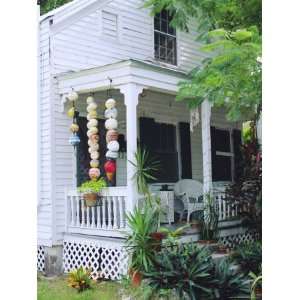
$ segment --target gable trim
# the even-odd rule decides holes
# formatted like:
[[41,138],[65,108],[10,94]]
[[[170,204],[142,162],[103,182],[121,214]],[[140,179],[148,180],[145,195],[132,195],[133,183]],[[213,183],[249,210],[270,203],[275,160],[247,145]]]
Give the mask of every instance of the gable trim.
[[63,30],[79,20],[83,17],[91,13],[92,13],[108,4],[114,0],[96,0],[88,5],[76,11],[75,9],[75,11],[64,18],[56,22],[55,19],[55,13],[53,17],[54,22],[51,28],[53,35],[57,34]]

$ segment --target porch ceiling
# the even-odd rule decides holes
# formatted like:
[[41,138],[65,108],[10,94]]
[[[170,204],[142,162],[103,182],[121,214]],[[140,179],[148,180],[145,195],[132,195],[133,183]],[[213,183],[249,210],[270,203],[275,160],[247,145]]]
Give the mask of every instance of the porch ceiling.
[[144,86],[149,89],[175,95],[178,89],[177,85],[179,81],[187,78],[186,74],[181,71],[155,65],[155,64],[148,62],[133,60],[127,60],[95,68],[83,70],[76,72],[71,72],[57,75],[59,91],[61,95],[68,93],[72,88],[79,93],[86,93],[99,91],[108,89],[110,83],[108,78],[112,79],[113,88],[117,89],[121,86],[128,83],[133,83]]

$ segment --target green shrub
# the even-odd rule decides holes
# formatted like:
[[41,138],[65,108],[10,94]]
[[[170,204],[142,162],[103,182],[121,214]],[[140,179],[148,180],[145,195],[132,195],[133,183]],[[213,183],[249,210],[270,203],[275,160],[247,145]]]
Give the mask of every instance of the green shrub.
[[248,299],[250,291],[250,283],[248,278],[244,273],[239,273],[227,259],[223,259],[222,261],[215,265],[215,273],[214,294],[212,299],[228,300],[226,299]]
[[91,286],[92,281],[90,277],[91,273],[91,271],[83,268],[84,267],[81,267],[73,271],[71,271],[68,275],[68,282],[69,286],[74,288],[77,289],[78,292],[81,292],[92,287]]
[[214,266],[210,253],[207,249],[196,244],[182,244],[177,246],[165,248],[162,252],[156,255],[154,263],[150,271],[144,274],[151,287],[159,294],[166,293],[171,290],[175,290],[180,299],[196,299],[203,296],[206,300],[212,293],[211,285],[212,287]]
[[232,255],[232,259],[238,264],[241,266],[242,271],[246,274],[250,272],[252,272],[256,274],[259,274],[261,266],[262,260],[262,247],[261,242],[253,242],[249,243],[246,243],[242,244],[236,248]]

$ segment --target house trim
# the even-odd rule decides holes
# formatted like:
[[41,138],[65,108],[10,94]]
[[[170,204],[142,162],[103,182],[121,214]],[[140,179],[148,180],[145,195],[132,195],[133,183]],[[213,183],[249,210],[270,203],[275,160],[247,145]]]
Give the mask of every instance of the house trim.
[[175,95],[178,91],[178,82],[187,78],[186,74],[180,71],[176,71],[168,68],[158,66],[152,63],[135,60],[127,60],[120,62],[111,64],[100,67],[74,72],[70,72],[63,74],[59,74],[56,76],[59,82],[59,92],[62,96],[62,107],[61,111],[63,111],[63,106],[66,101],[66,94],[73,88],[79,93],[86,93],[99,91],[108,89],[110,85],[109,77],[113,80],[113,87],[117,89],[126,84],[133,83],[135,84],[148,86],[151,90]]

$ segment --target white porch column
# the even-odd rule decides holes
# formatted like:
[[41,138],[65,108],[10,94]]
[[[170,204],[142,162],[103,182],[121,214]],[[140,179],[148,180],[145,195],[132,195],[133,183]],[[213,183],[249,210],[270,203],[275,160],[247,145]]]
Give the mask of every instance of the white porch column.
[[120,87],[120,91],[124,96],[124,102],[126,106],[126,129],[127,151],[127,198],[128,204],[127,209],[132,211],[136,204],[138,195],[137,188],[136,184],[133,178],[135,171],[134,166],[128,161],[135,161],[134,156],[137,149],[137,110],[138,100],[139,94],[143,91],[144,87],[133,83],[129,83]]
[[201,110],[202,140],[202,144],[203,166],[203,190],[204,194],[210,193],[210,192],[212,188],[212,171],[211,148],[211,134],[210,130],[211,110],[211,105],[206,99],[201,105]]

